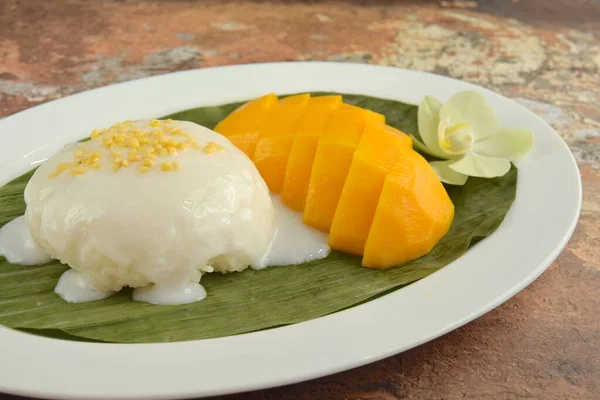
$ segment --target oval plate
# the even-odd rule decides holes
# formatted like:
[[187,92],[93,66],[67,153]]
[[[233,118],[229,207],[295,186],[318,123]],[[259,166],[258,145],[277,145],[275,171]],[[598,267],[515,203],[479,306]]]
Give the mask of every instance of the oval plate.
[[332,315],[285,327],[225,338],[174,343],[132,345],[73,342],[39,337],[0,327],[0,391],[24,395],[70,399],[107,398],[184,398],[223,394],[271,387],[316,378],[376,361],[414,347],[459,327],[506,301],[538,277],[560,253],[574,230],[581,206],[581,185],[577,166],[566,144],[547,123],[520,105],[488,90],[464,82],[430,74],[394,68],[353,64],[319,63],[275,63],[225,67],[181,72],[108,86],[44,104],[0,120],[0,183],[4,184],[60,149],[62,145],[79,139],[95,127],[109,125],[118,120],[151,118],[194,107],[226,103],[252,98],[268,92],[281,94],[308,91],[331,91],[361,94],[418,104],[424,95],[433,95],[443,100],[460,90],[476,90],[483,94],[496,110],[502,124],[529,128],[534,132],[536,141],[531,155],[520,165],[517,198],[501,227],[491,236],[476,245],[458,260],[423,280],[370,302]]

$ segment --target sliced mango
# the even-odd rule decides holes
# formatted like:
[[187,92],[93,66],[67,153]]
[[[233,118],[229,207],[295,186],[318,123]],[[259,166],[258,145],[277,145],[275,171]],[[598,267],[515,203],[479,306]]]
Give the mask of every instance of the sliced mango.
[[376,123],[371,123],[366,125],[364,132],[354,153],[352,163],[343,188],[330,231],[329,244],[333,249],[356,255],[362,255],[386,176],[392,167],[397,153],[403,149],[409,151],[412,147],[412,139],[404,133],[384,124]]
[[427,254],[448,231],[454,216],[454,207],[442,184],[434,171],[423,157],[414,151],[399,151],[393,167],[386,177],[365,247],[362,265],[366,267],[383,269],[403,264]]
[[294,126],[301,115],[306,105],[310,98],[310,94],[302,94],[281,99],[271,110],[258,136],[258,139],[253,157],[253,161],[272,193],[278,193],[282,190],[288,156],[293,140],[293,132]]
[[328,120],[333,112],[342,102],[342,96],[321,96],[311,98],[307,104],[296,124],[293,139],[287,159],[287,163],[281,196],[281,200],[286,206],[299,211],[303,210],[318,141],[323,134]]
[[271,109],[277,102],[277,96],[271,93],[248,102],[238,108],[217,124],[214,130],[226,137],[238,148],[251,158],[253,157],[260,130],[261,130]]
[[323,135],[318,144],[309,183],[303,218],[303,222],[315,228],[325,232],[329,232],[343,187],[351,164],[353,155],[367,122],[385,122],[385,116],[361,108],[346,104],[341,104],[332,115],[327,124]]

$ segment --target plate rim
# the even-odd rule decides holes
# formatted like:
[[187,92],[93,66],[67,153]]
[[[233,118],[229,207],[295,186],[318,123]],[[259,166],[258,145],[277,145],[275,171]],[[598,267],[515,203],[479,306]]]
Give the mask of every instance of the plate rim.
[[[128,385],[126,379],[114,377],[120,383],[119,390],[113,390],[108,398],[176,398],[225,394],[290,384],[335,373],[383,359],[436,338],[467,323],[500,305],[515,295],[540,276],[564,249],[575,229],[581,211],[582,193],[581,178],[577,164],[566,143],[549,124],[529,110],[509,99],[488,89],[455,79],[424,72],[385,66],[328,62],[279,62],[235,65],[175,72],[119,83],[94,89],[42,104],[11,115],[0,121],[0,133],[3,126],[18,125],[32,114],[44,114],[48,111],[79,100],[86,102],[88,98],[99,97],[104,93],[126,89],[130,86],[150,85],[174,76],[203,80],[192,76],[209,75],[215,71],[226,71],[255,71],[276,69],[290,71],[296,69],[304,74],[335,74],[337,69],[343,75],[378,69],[382,75],[405,75],[427,80],[453,82],[453,86],[470,87],[499,102],[511,104],[530,120],[535,120],[546,135],[555,136],[551,139],[562,153],[573,174],[575,208],[570,210],[571,220],[551,252],[526,276],[501,295],[472,311],[459,320],[407,344],[381,349],[370,356],[355,357],[352,362],[346,360],[335,367],[307,370],[308,366],[303,366],[306,372],[282,376],[270,380],[261,375],[239,384],[217,389],[205,390],[200,387],[192,385],[182,390],[165,385],[157,393],[135,390],[127,391]],[[111,365],[99,352],[114,356],[126,348],[128,353],[140,356],[147,351],[162,355],[164,350],[180,353],[194,343],[214,343],[214,347],[240,346],[240,342],[246,341],[264,343],[275,330],[293,338],[297,331],[311,330],[313,325],[320,325],[324,320],[333,321],[345,319],[357,309],[365,310],[360,306],[305,322],[271,330],[215,339],[155,344],[114,344],[71,342],[40,337],[16,331],[0,326],[0,355],[10,349],[5,340],[12,344],[19,342],[21,346],[45,347],[52,354],[62,351],[72,355],[73,350],[95,354],[96,359]],[[54,386],[42,388],[44,382],[36,389],[21,382],[6,382],[7,372],[15,376],[15,371],[4,361],[0,361],[0,391],[27,396],[73,398],[106,398],[106,392],[81,392],[81,385],[74,391]],[[365,306],[371,305],[382,306],[400,292],[421,290],[423,286],[427,286],[428,277],[405,288],[369,302]],[[86,365],[83,369],[89,373],[98,372],[97,366]],[[45,145],[41,151],[50,152],[54,147]],[[247,372],[234,369],[234,376]],[[458,264],[464,256],[444,268]],[[22,159],[28,164],[34,159],[37,153],[30,159]],[[5,135],[0,134],[0,144],[5,140]],[[55,142],[64,142],[70,140],[65,138]],[[3,360],[14,358],[13,353]],[[28,382],[35,381],[30,374]],[[399,96],[387,98],[403,99]],[[524,168],[532,167],[530,162]],[[492,235],[486,242],[494,239]],[[34,369],[36,374],[42,372]],[[249,355],[242,353],[245,358]]]

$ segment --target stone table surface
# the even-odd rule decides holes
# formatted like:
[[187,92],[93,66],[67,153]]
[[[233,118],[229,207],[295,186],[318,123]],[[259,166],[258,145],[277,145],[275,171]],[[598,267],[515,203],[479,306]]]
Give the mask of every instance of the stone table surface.
[[[162,1],[0,0],[0,116],[6,116],[37,104],[107,84],[180,70],[232,64],[272,61],[328,60],[389,65],[437,73],[476,83],[507,95],[544,118],[563,136],[578,161],[583,179],[584,196],[581,218],[571,242],[549,270],[525,290],[494,311],[441,338],[404,353],[364,367],[301,384],[234,396],[225,399],[547,399],[600,399],[600,224],[600,80],[600,0],[342,1],[303,2],[299,1]],[[12,396],[0,395],[1,399],[18,399]]]

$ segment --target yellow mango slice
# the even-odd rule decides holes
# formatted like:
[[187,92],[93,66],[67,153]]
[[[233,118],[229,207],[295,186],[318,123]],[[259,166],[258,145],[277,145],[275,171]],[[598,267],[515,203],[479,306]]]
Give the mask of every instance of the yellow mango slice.
[[404,133],[384,124],[376,123],[369,123],[366,127],[354,153],[351,166],[346,179],[340,198],[330,231],[329,244],[333,249],[356,255],[362,255],[386,176],[394,164],[396,154],[403,149],[409,151],[412,147],[412,139]]
[[321,231],[328,232],[334,217],[337,206],[352,160],[355,149],[362,135],[366,122],[385,122],[384,116],[365,109],[342,103],[333,113],[326,126],[324,134],[318,143],[308,188],[303,222]]
[[217,124],[214,130],[226,137],[238,148],[251,158],[253,157],[260,130],[261,130],[271,109],[277,102],[277,96],[271,93],[248,102],[238,108]]
[[366,267],[384,269],[402,264],[420,257],[430,252],[437,242],[449,231],[454,215],[454,207],[442,184],[434,171],[423,157],[414,151],[399,151],[395,164],[386,177],[365,247],[362,265]]
[[293,132],[294,126],[301,115],[306,105],[310,98],[310,94],[302,94],[289,97],[279,100],[277,104],[273,106],[258,136],[258,139],[253,157],[254,163],[272,193],[279,193],[282,189],[288,155],[293,141]]
[[303,211],[315,154],[318,142],[324,132],[326,124],[334,110],[342,103],[342,96],[333,96],[326,96],[312,97],[307,104],[302,114],[296,124],[293,139],[289,151],[281,195],[282,202],[287,206],[298,211]]

